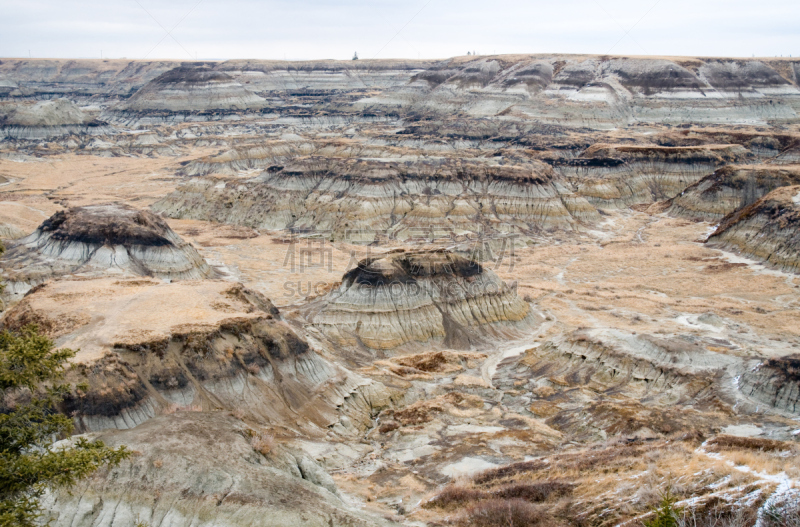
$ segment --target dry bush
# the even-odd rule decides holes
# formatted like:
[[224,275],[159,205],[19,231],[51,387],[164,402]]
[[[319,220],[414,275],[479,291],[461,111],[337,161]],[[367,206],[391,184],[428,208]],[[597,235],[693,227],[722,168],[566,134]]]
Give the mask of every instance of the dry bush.
[[252,447],[263,455],[269,454],[275,448],[275,440],[272,434],[264,432],[257,432],[251,437],[250,442]]
[[494,491],[493,493],[497,498],[508,499],[522,499],[529,502],[544,502],[552,499],[564,497],[571,495],[575,485],[560,481],[545,481],[541,482],[514,484]]
[[159,467],[160,469],[163,465],[163,460],[159,459],[157,459],[153,461],[153,466],[158,469]]
[[758,513],[758,503],[745,507],[739,504],[734,505],[720,499],[708,501],[701,509],[686,510],[679,519],[678,527],[750,527],[756,524]]
[[460,485],[452,485],[445,488],[435,497],[422,506],[426,508],[438,508],[450,510],[462,508],[468,504],[488,500],[521,500],[533,503],[540,503],[553,499],[565,497],[570,495],[575,485],[559,481],[542,481],[542,482],[514,484],[487,491]]
[[500,499],[493,499],[480,502],[468,508],[459,525],[474,527],[555,527],[563,524],[549,515],[543,507],[538,507],[519,499],[504,500]]
[[428,372],[437,372],[441,370],[443,365],[447,364],[447,360],[443,352],[439,351],[440,352],[427,353],[405,357],[397,359],[398,363],[403,366],[414,368],[421,371]]
[[450,510],[461,508],[470,503],[482,500],[487,498],[488,494],[480,490],[459,485],[451,485],[442,490],[438,495],[424,504],[423,508],[438,508]]
[[245,414],[243,410],[242,410],[238,408],[230,412],[231,416],[235,417],[237,419],[242,420],[245,418]]
[[800,477],[800,462],[796,455],[784,456],[777,452],[772,453],[757,451],[733,450],[725,453],[725,458],[729,460],[738,466],[742,465],[758,472],[770,474],[776,474],[784,472],[791,477]]
[[763,520],[764,527],[800,527],[800,495],[795,494],[793,498],[778,504],[773,505],[766,508]]
[[791,451],[795,449],[794,445],[780,441],[762,438],[746,437],[742,437],[726,435],[719,435],[709,440],[707,444],[707,450],[717,452],[723,449],[736,449],[757,450],[765,452],[786,451]]

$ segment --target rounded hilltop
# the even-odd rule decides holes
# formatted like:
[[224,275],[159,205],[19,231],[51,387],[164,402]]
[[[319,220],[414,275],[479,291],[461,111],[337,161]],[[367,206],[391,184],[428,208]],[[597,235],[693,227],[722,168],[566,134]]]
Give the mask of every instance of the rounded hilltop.
[[78,273],[86,275],[125,274],[140,276],[152,276],[165,279],[194,279],[207,278],[215,274],[196,249],[176,234],[162,218],[148,211],[139,210],[117,202],[72,208],[58,212],[43,222],[33,233],[10,244],[8,252],[0,263],[0,268],[9,285],[8,294],[21,296],[32,287],[49,279],[64,275]]
[[120,106],[121,110],[136,112],[177,112],[237,111],[260,109],[266,106],[266,100],[244,88],[239,82],[226,73],[202,67],[181,66],[165,72],[143,86],[127,101]]
[[310,305],[306,318],[338,347],[352,351],[358,360],[370,361],[376,355],[393,354],[416,350],[420,345],[458,349],[468,349],[497,338],[506,338],[535,321],[530,306],[517,295],[515,287],[507,285],[495,273],[472,260],[443,249],[429,250],[413,250],[397,249],[375,258],[364,259],[344,275],[340,286]]

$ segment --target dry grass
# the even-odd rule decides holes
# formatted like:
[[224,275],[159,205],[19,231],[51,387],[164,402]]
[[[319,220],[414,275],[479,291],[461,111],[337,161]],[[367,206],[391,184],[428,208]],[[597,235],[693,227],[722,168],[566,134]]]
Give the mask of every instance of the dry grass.
[[250,438],[250,442],[253,449],[264,455],[269,454],[275,447],[275,439],[272,434],[264,432],[258,432]]
[[707,443],[707,450],[718,452],[722,450],[733,449],[737,449],[756,450],[766,452],[796,451],[795,444],[770,439],[749,437],[742,437],[726,435],[720,435],[710,439]]
[[773,453],[757,451],[736,450],[724,453],[724,457],[738,466],[745,466],[759,473],[774,474],[785,472],[789,477],[796,478],[800,477],[800,459],[796,453],[786,454],[778,452]]
[[[703,513],[707,512],[706,503],[713,499],[713,494],[723,492],[733,500],[757,489],[753,484],[759,478],[737,470],[724,460],[715,459],[696,451],[697,444],[693,441],[671,441],[619,440],[576,451],[565,452],[540,459],[494,468],[445,489],[426,504],[423,508],[450,511],[465,509],[483,511],[492,507],[507,506],[509,501],[531,504],[548,503],[548,517],[525,520],[535,522],[522,525],[538,525],[548,522],[578,524],[589,521],[599,526],[616,524],[644,514],[659,504],[665,488],[670,488],[677,499],[700,498],[698,503]],[[702,527],[714,527],[710,518],[703,519]],[[482,525],[478,523],[464,523],[470,525]],[[715,527],[728,527],[720,523]],[[477,518],[484,518],[481,511]],[[716,511],[718,518],[723,513]]]
[[533,505],[521,499],[492,499],[477,504],[468,508],[463,518],[459,521],[458,525],[473,527],[553,527],[565,524],[548,513],[546,508]]
[[467,505],[483,501],[510,500],[522,500],[529,503],[540,503],[569,496],[572,492],[574,485],[563,481],[549,481],[513,484],[488,491],[461,485],[452,485],[445,488],[436,496],[423,505],[424,508],[438,508],[448,510],[460,509]]

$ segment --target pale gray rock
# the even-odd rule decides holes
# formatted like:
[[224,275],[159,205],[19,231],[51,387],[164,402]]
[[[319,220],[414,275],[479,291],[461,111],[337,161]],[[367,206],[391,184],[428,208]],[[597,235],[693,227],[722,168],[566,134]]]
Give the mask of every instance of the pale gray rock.
[[34,286],[52,278],[69,274],[98,275],[108,274],[148,276],[171,280],[209,278],[214,272],[193,246],[183,240],[159,217],[147,211],[139,211],[128,206],[117,204],[103,204],[74,208],[57,213],[47,220],[33,233],[9,244],[7,252],[0,261],[0,269],[8,285],[6,295],[21,296]]

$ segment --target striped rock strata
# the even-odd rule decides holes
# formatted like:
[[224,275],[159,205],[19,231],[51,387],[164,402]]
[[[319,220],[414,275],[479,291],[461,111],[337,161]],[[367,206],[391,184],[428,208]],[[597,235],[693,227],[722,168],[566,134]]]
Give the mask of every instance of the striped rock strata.
[[800,273],[800,185],[777,188],[754,203],[725,217],[716,230],[708,239],[706,243],[710,246],[732,251],[764,262],[770,266],[790,272]]
[[702,221],[717,222],[730,213],[750,205],[773,190],[780,187],[800,184],[800,166],[790,165],[756,165],[750,166],[730,165],[721,168],[689,187],[672,201],[667,211],[671,215]]
[[3,277],[8,283],[7,294],[18,297],[37,285],[49,279],[69,274],[97,275],[108,274],[150,276],[173,280],[207,278],[215,273],[193,246],[183,240],[159,217],[147,211],[139,211],[122,204],[104,204],[73,208],[58,212],[41,224],[35,232],[10,244],[7,253],[0,262]]
[[245,181],[237,180],[193,179],[154,205],[153,209],[170,217],[199,219],[266,229],[314,229],[331,231],[334,238],[343,239],[348,232],[359,231],[370,241],[379,235],[405,240],[414,237],[417,231],[443,230],[455,234],[513,232],[533,235],[550,229],[577,230],[582,222],[590,224],[598,220],[597,211],[585,200],[571,192],[555,175],[549,165],[530,159],[520,160],[427,158],[397,159],[338,159],[323,157],[309,157],[270,167],[259,176]]
[[517,296],[515,287],[509,287],[490,270],[472,261],[444,250],[428,251],[407,251],[399,249],[380,257],[362,260],[357,267],[345,274],[340,286],[305,309],[305,316],[309,323],[340,346],[370,348],[373,355],[383,356],[407,349],[415,349],[420,344],[466,349],[492,338],[513,336],[518,328],[526,327],[533,317],[529,305]]
[[685,147],[640,146],[597,144],[589,148],[578,158],[555,162],[558,171],[571,181],[578,194],[597,207],[606,208],[618,208],[668,199],[677,195],[684,189],[712,172],[721,165],[747,159],[750,153],[741,145],[708,145]]
[[152,525],[167,527],[386,527],[398,524],[368,514],[349,505],[340,497],[332,479],[313,459],[276,438],[268,448],[253,441],[264,431],[231,416],[228,412],[179,412],[171,415],[158,417],[132,430],[113,430],[92,436],[111,446],[125,445],[136,454],[120,465],[79,483],[71,489],[49,492],[43,500],[44,520],[54,527],[86,527]]
[[165,283],[152,280],[103,278],[88,280],[63,280],[46,284],[30,294],[3,315],[2,327],[15,330],[34,322],[60,346],[79,350],[66,379],[75,385],[86,381],[90,387],[84,391],[75,390],[65,398],[64,410],[75,417],[78,430],[131,429],[156,416],[182,410],[201,411],[230,410],[251,421],[294,430],[309,437],[322,438],[329,433],[353,435],[369,427],[374,409],[388,403],[386,389],[323,358],[282,319],[280,312],[268,299],[238,284],[214,280]]
[[131,98],[120,105],[118,109],[130,112],[155,113],[205,112],[214,111],[239,111],[260,109],[266,106],[266,100],[247,90],[238,82],[225,73],[205,68],[199,68],[188,66],[182,66],[161,74],[138,90]]

